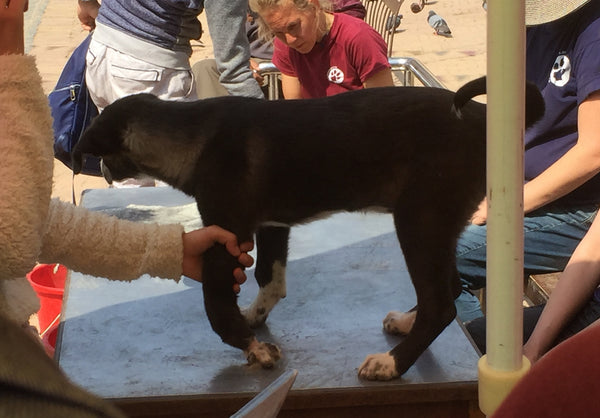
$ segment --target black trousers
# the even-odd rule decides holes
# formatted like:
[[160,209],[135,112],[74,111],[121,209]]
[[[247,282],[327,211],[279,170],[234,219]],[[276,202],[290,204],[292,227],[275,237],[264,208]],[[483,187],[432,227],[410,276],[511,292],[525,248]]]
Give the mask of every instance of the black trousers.
[[[600,318],[600,303],[594,296],[566,327],[561,332],[552,346],[554,346],[580,331]],[[466,323],[465,326],[470,335],[483,355],[486,351],[486,318],[482,317]],[[531,335],[535,327],[545,305],[535,306],[524,308],[523,315],[523,342],[527,341]]]

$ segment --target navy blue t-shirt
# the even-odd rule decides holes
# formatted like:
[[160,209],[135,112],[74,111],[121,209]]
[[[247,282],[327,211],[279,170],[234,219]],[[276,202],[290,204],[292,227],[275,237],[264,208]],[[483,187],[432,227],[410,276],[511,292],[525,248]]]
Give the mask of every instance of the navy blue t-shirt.
[[[541,90],[545,100],[546,112],[542,120],[525,134],[525,180],[529,181],[545,170],[577,143],[577,108],[591,93],[600,90],[600,2],[594,0],[578,11],[553,23],[527,28],[527,79],[535,83]],[[571,205],[579,205],[600,203],[600,175],[596,175],[582,186],[560,199],[556,203]]]

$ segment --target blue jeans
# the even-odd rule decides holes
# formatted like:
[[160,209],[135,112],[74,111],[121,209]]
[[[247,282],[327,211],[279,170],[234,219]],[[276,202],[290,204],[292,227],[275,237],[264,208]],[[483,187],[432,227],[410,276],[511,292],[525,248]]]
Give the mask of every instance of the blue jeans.
[[[524,275],[563,271],[574,250],[588,230],[598,210],[598,205],[589,205],[576,208],[552,207],[532,212],[524,217]],[[486,279],[486,233],[487,229],[485,225],[469,225],[459,239],[456,252],[457,267],[462,283],[463,289],[461,294],[455,301],[458,317],[464,322],[483,316],[479,301],[469,290],[479,289],[485,287]]]

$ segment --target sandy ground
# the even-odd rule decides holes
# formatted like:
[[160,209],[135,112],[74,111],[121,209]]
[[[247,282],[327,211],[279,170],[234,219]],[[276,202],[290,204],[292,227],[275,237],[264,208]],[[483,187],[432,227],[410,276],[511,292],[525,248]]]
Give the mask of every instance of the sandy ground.
[[[484,74],[486,63],[486,14],[482,7],[482,0],[440,0],[429,1],[424,10],[417,14],[412,13],[409,8],[410,2],[405,2],[401,8],[403,19],[394,40],[394,56],[416,58],[422,63],[449,89],[455,90],[465,82]],[[73,50],[87,34],[80,27],[76,14],[76,3],[72,0],[49,0],[41,19],[29,53],[36,56],[45,91],[50,92],[54,86],[66,61]],[[71,171],[56,159],[54,174],[53,196],[71,202],[72,186],[74,181],[76,197],[85,189],[108,187],[102,178],[80,175],[73,178]],[[206,31],[200,43],[194,43],[192,61],[213,57],[213,51],[205,16],[201,15],[202,24]],[[427,23],[427,12],[434,10],[447,21],[453,36],[449,38],[434,35],[433,30]]]

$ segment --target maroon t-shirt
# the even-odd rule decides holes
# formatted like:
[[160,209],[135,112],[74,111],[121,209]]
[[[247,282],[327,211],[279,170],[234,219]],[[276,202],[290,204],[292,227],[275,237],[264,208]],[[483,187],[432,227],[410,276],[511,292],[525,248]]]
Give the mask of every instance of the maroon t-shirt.
[[273,63],[283,74],[298,78],[301,85],[302,98],[311,98],[329,96],[352,90],[362,89],[365,81],[378,72],[390,67],[387,56],[387,45],[381,36],[369,25],[363,21],[348,15],[335,13],[333,23],[330,32],[307,53],[303,54],[287,46],[278,39],[274,39],[274,48]]

